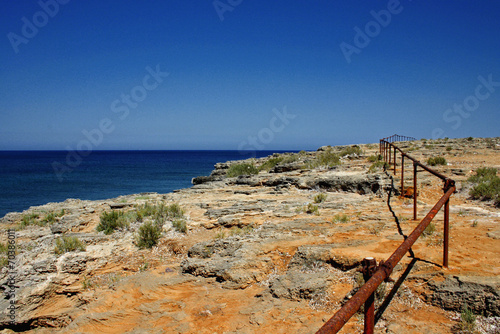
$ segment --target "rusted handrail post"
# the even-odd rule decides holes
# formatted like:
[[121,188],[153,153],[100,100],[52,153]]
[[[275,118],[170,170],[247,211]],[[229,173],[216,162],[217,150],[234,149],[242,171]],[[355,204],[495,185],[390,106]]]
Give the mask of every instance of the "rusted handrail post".
[[[374,316],[375,308],[375,293],[372,293],[365,302],[364,307],[364,334],[374,334],[374,325],[375,325],[374,321],[375,314]],[[365,282],[367,282],[377,270],[377,265],[376,260],[372,257],[368,257],[363,260],[362,267],[363,265],[362,271]]]
[[392,145],[389,144],[388,157],[389,169],[391,164],[392,150]]
[[401,161],[401,192],[401,196],[404,196],[404,154],[402,154]]
[[417,218],[417,166],[416,162],[413,162],[414,171],[413,180],[413,195],[414,199],[413,214],[413,219],[416,220]]
[[396,148],[394,148],[394,175],[396,175]]
[[444,222],[443,243],[443,248],[444,246],[443,253],[443,266],[444,268],[448,268],[448,257],[449,237],[449,199],[445,202],[444,209]]

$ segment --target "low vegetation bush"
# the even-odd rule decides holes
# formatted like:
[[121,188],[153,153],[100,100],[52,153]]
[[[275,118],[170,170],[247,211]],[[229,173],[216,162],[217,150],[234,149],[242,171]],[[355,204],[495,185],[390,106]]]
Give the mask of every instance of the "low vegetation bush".
[[238,164],[234,164],[230,166],[226,173],[227,178],[228,177],[235,177],[243,175],[254,175],[259,173],[259,169],[252,164],[248,163],[240,163]]
[[226,234],[224,230],[225,229],[220,228],[214,236],[214,239],[219,240],[217,239],[222,239],[226,238]]
[[354,154],[359,155],[363,154],[363,153],[362,149],[358,146],[357,145],[353,145],[342,150],[339,155],[341,156],[339,157],[343,157],[345,156]]
[[427,160],[427,164],[431,166],[443,165],[447,165],[446,159],[442,157],[431,157]]
[[431,236],[436,231],[436,227],[434,223],[432,222],[429,223],[429,224],[422,233],[423,238],[424,237]]
[[4,267],[8,265],[8,245],[6,242],[5,244],[1,243],[0,244],[0,270]]
[[321,193],[319,194],[317,194],[314,198],[314,203],[321,203],[325,201],[327,197],[327,194]]
[[230,233],[232,236],[239,235],[243,235],[251,233],[253,230],[253,226],[252,226],[249,225],[242,228],[235,226],[231,228]]
[[136,217],[137,221],[143,221],[147,217],[152,217],[157,225],[162,226],[166,220],[180,219],[184,217],[184,211],[179,204],[175,203],[168,205],[162,203],[156,204],[146,203],[141,206],[136,206]]
[[56,218],[61,217],[65,214],[65,210],[63,209],[59,212],[52,212],[46,213],[42,219],[41,215],[45,212],[40,213],[36,212],[29,214],[23,216],[20,224],[18,229],[23,229],[28,226],[41,226],[41,227],[45,226],[50,225],[56,222]]
[[107,235],[111,234],[117,229],[121,228],[125,228],[129,226],[129,224],[123,212],[120,212],[113,210],[110,212],[104,212],[100,217],[100,222],[96,229],[98,232],[103,231]]
[[320,215],[318,206],[311,203],[309,203],[306,208],[305,211],[306,213],[311,214]]
[[304,153],[292,153],[294,154],[289,153],[280,155],[275,154],[274,156],[270,158],[261,165],[258,169],[260,171],[269,171],[278,165],[282,165],[292,163],[300,160],[301,156],[305,154],[305,150]]
[[61,254],[77,250],[81,251],[85,251],[86,249],[85,245],[76,237],[62,237],[55,240],[56,244],[56,245],[54,250],[56,254]]
[[139,229],[138,234],[136,237],[136,245],[140,248],[151,248],[157,245],[159,239],[161,235],[161,229],[158,225],[151,222],[145,222]]
[[478,333],[476,330],[476,316],[471,309],[469,309],[466,304],[462,309],[460,317],[460,322],[457,327],[460,333],[469,333],[471,334]]
[[500,208],[500,179],[497,175],[497,171],[495,168],[487,167],[476,169],[476,174],[468,178],[468,181],[474,185],[469,192],[470,196],[474,199],[481,200],[493,200],[495,205]]
[[283,157],[281,156],[277,157],[274,157],[270,158],[264,163],[259,167],[259,170],[268,171],[272,169],[283,161]]
[[187,224],[185,220],[183,219],[177,219],[172,222],[172,225],[177,232],[183,233],[187,233]]
[[346,223],[350,221],[350,219],[348,215],[344,214],[337,214],[332,218],[332,222],[335,223]]
[[376,162],[380,161],[382,160],[382,156],[379,154],[375,155],[372,155],[368,157],[368,161],[373,163]]
[[323,152],[317,155],[316,158],[309,162],[306,166],[310,169],[321,167],[328,168],[330,168],[340,164],[340,156],[332,151],[331,149],[328,150]]
[[390,166],[389,165],[387,162],[383,161],[376,161],[378,162],[374,162],[370,167],[368,171],[370,173],[374,173],[378,171],[378,170],[382,170]]
[[39,214],[37,213],[32,213],[23,216],[20,224],[20,228],[23,228],[31,225],[35,225],[40,226],[42,225],[38,219],[39,219]]
[[307,204],[307,205],[300,207],[299,206],[296,210],[297,213],[305,212],[303,213],[311,214],[320,215],[318,206],[311,203]]

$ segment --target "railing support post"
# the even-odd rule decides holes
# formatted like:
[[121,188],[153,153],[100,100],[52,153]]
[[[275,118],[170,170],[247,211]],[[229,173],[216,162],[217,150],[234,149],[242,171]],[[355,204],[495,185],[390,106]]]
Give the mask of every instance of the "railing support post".
[[[375,293],[372,293],[368,298],[365,303],[364,308],[364,334],[374,334],[374,323],[375,317],[374,313],[375,309]],[[364,259],[362,264],[363,266],[362,270],[365,282],[367,282],[377,270],[377,266],[376,261],[373,257],[368,257]]]
[[414,199],[413,214],[413,219],[416,220],[417,220],[417,165],[414,161],[413,165],[414,169],[413,182],[413,195]]
[[396,175],[396,148],[394,148],[394,175]]
[[402,165],[401,172],[401,196],[404,196],[404,154],[402,154],[401,161],[401,167]]
[[445,202],[444,209],[444,220],[443,247],[444,245],[443,254],[443,266],[444,268],[448,268],[448,257],[449,237],[449,199]]
[[387,145],[389,146],[388,155],[388,159],[389,169],[391,164],[392,151],[392,147],[391,145]]

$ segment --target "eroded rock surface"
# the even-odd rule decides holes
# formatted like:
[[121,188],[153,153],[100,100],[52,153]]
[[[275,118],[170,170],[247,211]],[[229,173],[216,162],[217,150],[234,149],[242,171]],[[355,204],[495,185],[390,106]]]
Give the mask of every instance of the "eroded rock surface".
[[[391,213],[387,205],[387,192],[392,184],[399,186],[399,176],[379,169],[370,170],[369,157],[378,153],[378,145],[360,145],[361,152],[341,156],[341,164],[330,167],[314,165],[316,157],[326,152],[340,153],[353,147],[324,147],[316,152],[279,155],[245,162],[267,167],[256,175],[227,178],[226,173],[237,161],[218,163],[211,175],[193,179],[194,187],[169,194],[145,193],[101,201],[70,200],[32,208],[22,213],[11,213],[0,219],[3,229],[16,228],[15,276],[4,266],[0,271],[0,327],[21,331],[43,333],[133,332],[184,333],[216,332],[237,333],[315,333],[359,285],[359,264],[365,256],[375,257],[378,261],[387,259],[419,222],[412,220],[411,200],[391,196]],[[403,284],[380,321],[381,329],[389,333],[411,332],[415,327],[433,333],[450,333],[458,318],[450,312],[459,312],[465,304],[479,314],[499,316],[499,255],[500,211],[489,202],[473,201],[469,198],[467,179],[477,167],[492,166],[498,168],[500,140],[460,139],[436,142],[418,141],[400,144],[421,161],[436,155],[445,155],[449,165],[436,167],[439,171],[456,179],[459,191],[454,195],[450,214],[452,225],[450,268],[446,270],[440,267],[442,256],[441,213],[435,218],[436,232],[416,242],[413,249],[418,259],[412,271],[413,277],[430,277],[443,279],[410,279]],[[177,202],[185,211],[186,233],[177,232],[172,220],[164,221],[162,238],[153,249],[139,250],[135,242],[142,221],[137,220],[109,235],[95,232],[102,213],[114,210],[128,214],[144,203],[169,205]],[[418,215],[421,219],[441,196],[442,184],[423,172],[418,174]],[[79,238],[86,250],[61,253],[55,251],[56,241],[62,237]],[[50,223],[21,227],[23,219],[38,213],[40,222],[49,212],[57,215]],[[8,310],[11,286],[15,286],[16,324],[11,325]],[[411,260],[406,256],[394,271],[393,277],[396,281]],[[360,324],[352,319],[346,326],[346,332],[360,331]],[[385,294],[395,285],[393,281],[384,284]],[[7,242],[7,234],[3,233],[0,242]],[[284,162],[271,166],[271,160]]]

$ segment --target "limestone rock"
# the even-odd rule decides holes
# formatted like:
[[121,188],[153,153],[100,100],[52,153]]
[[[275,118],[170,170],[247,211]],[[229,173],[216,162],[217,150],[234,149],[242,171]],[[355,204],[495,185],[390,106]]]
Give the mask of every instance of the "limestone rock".
[[483,314],[487,316],[500,316],[500,279],[496,277],[451,276],[447,276],[444,282],[438,283],[430,281],[429,286],[432,292],[427,298],[429,302],[441,308],[460,312],[465,305],[477,314]]
[[350,270],[360,265],[362,259],[358,258],[350,258],[343,256],[337,256],[334,251],[337,245],[329,244],[324,244],[322,245],[305,245],[298,248],[289,265],[292,268],[298,268],[307,267],[316,262],[322,262],[330,265],[335,268],[345,271]]
[[270,282],[270,291],[273,296],[279,298],[285,298],[293,300],[306,299],[312,299],[314,296],[326,291],[328,287],[332,284],[334,280],[330,273],[326,272],[321,272],[305,273],[298,270],[289,270],[285,275],[281,275]]

